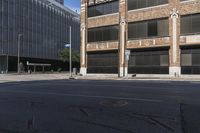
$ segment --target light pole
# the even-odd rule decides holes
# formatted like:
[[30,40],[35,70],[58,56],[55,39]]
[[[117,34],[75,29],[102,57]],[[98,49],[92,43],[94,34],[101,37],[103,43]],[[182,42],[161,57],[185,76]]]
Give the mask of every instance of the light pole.
[[18,75],[20,72],[20,39],[22,35],[23,34],[18,34],[18,68],[17,66],[18,70]]
[[72,48],[71,43],[72,45],[72,38],[71,40],[72,34],[71,36],[72,32],[71,34],[72,30],[71,32],[71,25],[69,31],[70,29],[70,39],[69,37],[70,41],[70,65],[69,63],[70,69],[70,79],[74,78],[72,76],[72,54],[71,56],[72,52]]
[[[70,43],[70,63],[69,61],[70,65],[69,63],[70,69],[70,75],[69,79],[74,79],[74,77],[72,75],[72,27],[71,24],[69,28],[70,32],[70,37],[69,35]],[[77,17],[72,17],[72,20],[76,18]]]
[[72,34],[71,36],[72,32],[71,34],[72,30],[71,32],[71,25],[69,28],[69,44],[65,44],[65,47],[68,48],[69,48],[69,67],[70,75],[69,79],[74,79],[72,75],[72,46],[71,48],[72,42],[72,38],[71,40]]

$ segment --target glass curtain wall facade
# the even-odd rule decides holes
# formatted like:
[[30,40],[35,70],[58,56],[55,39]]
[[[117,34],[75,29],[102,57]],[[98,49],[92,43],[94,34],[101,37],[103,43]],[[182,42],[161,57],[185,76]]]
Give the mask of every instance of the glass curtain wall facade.
[[64,4],[64,0],[54,0],[56,1],[60,3],[60,4]]
[[[45,1],[41,0],[1,0],[0,3],[0,55],[5,55],[13,57],[16,57],[18,53],[18,40],[20,40],[20,57],[27,58],[49,59],[54,60],[59,60],[59,51],[61,51],[66,43],[69,43],[69,26],[72,26],[72,47],[78,51],[80,44],[80,40],[78,36],[80,35],[79,19],[75,19],[80,16],[74,12],[74,14],[65,10],[64,8],[62,9],[55,7],[50,3],[46,3]],[[19,34],[23,35],[19,39]]]

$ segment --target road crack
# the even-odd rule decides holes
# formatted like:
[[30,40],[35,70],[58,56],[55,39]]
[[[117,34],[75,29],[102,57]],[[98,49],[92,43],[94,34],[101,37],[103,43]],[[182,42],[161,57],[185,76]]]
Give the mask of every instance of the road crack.
[[71,120],[81,123],[85,123],[90,125],[94,125],[97,126],[111,129],[120,131],[124,133],[137,133],[133,131],[132,130],[126,129],[121,128],[110,125],[105,124],[101,123],[94,122],[92,121],[84,120],[80,120],[72,118],[71,119]]
[[187,126],[186,121],[184,117],[184,109],[183,108],[184,104],[182,103],[180,103],[180,112],[181,124],[181,128],[183,133],[187,133],[187,127],[186,124]]

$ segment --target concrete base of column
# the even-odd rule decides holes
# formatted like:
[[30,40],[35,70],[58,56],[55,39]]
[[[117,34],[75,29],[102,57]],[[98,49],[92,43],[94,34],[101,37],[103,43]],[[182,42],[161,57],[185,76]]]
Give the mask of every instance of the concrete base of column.
[[80,74],[84,75],[83,76],[87,75],[87,68],[83,67],[81,67],[80,70]]
[[120,67],[119,73],[119,77],[123,77],[124,76],[123,72],[124,74],[124,68],[122,67]]
[[123,68],[125,69],[124,73],[125,71],[124,76],[127,77],[128,75],[128,67]]
[[179,77],[181,74],[181,67],[169,67],[169,72],[170,76]]
[[128,76],[128,67],[120,67],[119,77],[120,76],[121,77]]

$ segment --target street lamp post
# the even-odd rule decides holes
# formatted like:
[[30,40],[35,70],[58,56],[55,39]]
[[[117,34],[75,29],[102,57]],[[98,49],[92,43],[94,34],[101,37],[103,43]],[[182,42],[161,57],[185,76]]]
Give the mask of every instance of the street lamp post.
[[18,75],[20,72],[20,39],[22,35],[23,34],[18,34],[18,68],[17,66],[18,70]]
[[72,54],[71,56],[72,52],[72,45],[71,47],[72,43],[72,38],[71,40],[72,34],[71,36],[72,32],[71,34],[72,30],[71,32],[71,25],[69,31],[70,29],[70,39],[69,37],[70,41],[70,65],[69,63],[70,69],[70,79],[74,78],[72,76]]
[[[69,57],[70,55],[69,59],[70,57],[69,61],[70,59],[69,64],[69,70],[70,68],[69,72],[70,70],[70,75],[69,79],[74,79],[73,75],[72,74],[72,27],[70,24],[69,29],[69,33],[70,31],[69,36],[69,44],[65,44],[65,47],[68,48],[69,48],[70,52],[68,53],[70,54]],[[77,17],[72,17],[72,20],[75,18]]]
[[69,79],[74,79],[72,75],[72,45],[71,47],[72,43],[72,35],[71,31],[72,33],[71,29],[71,25],[69,28],[69,44],[65,44],[65,47],[68,48],[69,48],[69,69],[70,75]]

